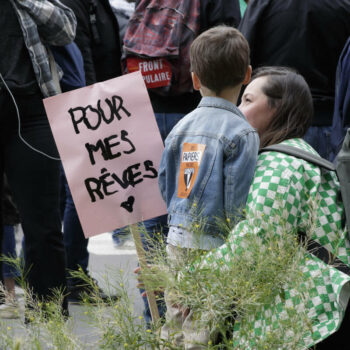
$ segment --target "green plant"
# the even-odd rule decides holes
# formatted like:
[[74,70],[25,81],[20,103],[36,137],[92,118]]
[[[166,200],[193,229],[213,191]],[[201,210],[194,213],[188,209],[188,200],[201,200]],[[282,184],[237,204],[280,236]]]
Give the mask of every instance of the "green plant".
[[41,300],[34,296],[26,281],[26,273],[23,268],[23,263],[19,258],[15,259],[7,257],[1,257],[3,261],[13,266],[21,273],[17,280],[18,284],[23,288],[26,307],[25,312],[25,317],[20,324],[22,337],[15,336],[14,327],[7,326],[5,322],[1,322],[0,327],[1,327],[0,348],[5,350],[37,350],[52,349],[59,350],[63,349],[68,350],[77,350],[84,349],[84,347],[78,338],[74,333],[73,322],[62,311],[62,304],[64,296],[64,291],[58,290],[53,290],[49,299]]
[[[310,297],[309,285],[313,280],[305,278],[303,270],[308,258],[306,246],[297,239],[297,233],[287,229],[287,222],[282,217],[277,221],[272,221],[269,217],[256,213],[247,220],[244,232],[237,237],[233,237],[227,247],[227,254],[224,258],[195,249],[188,249],[176,264],[168,262],[163,235],[159,232],[145,239],[150,239],[150,249],[145,253],[150,266],[142,271],[140,276],[148,289],[157,291],[167,289],[174,303],[194,312],[196,322],[209,332],[220,337],[220,343],[209,341],[206,349],[248,349],[261,350],[304,349],[303,338],[312,336],[312,320],[305,307]],[[91,348],[108,350],[121,349],[159,349],[163,347],[173,350],[181,350],[170,342],[160,339],[159,334],[162,324],[162,319],[148,327],[141,315],[135,315],[132,298],[127,291],[128,276],[123,271],[112,267],[105,275],[105,285],[109,294],[118,294],[120,297],[117,302],[110,300],[106,302],[100,299],[97,287],[92,280],[81,271],[75,272],[72,277],[80,278],[97,290],[94,297],[85,298],[84,306],[87,322],[95,328],[98,340]],[[44,301],[36,300],[31,294],[25,282],[25,275],[23,272],[19,282],[26,291],[27,317],[31,325],[24,327],[25,335],[19,339],[14,336],[13,330],[4,323],[0,323],[0,349],[30,350],[57,349],[79,350],[86,348],[74,333],[72,321],[62,315],[60,308],[63,296],[63,291],[54,291],[52,299]],[[312,209],[314,204],[310,202],[310,216],[304,219],[305,232],[313,232],[316,221]],[[200,239],[205,221],[197,219],[191,229]],[[220,223],[220,230],[227,233],[231,228],[231,220]],[[8,262],[15,264],[21,271],[20,260],[4,259]],[[256,235],[256,227],[263,228],[263,234]],[[260,329],[256,327],[257,319],[261,324]],[[279,317],[268,317],[267,312]],[[280,312],[281,304],[285,308]],[[193,210],[198,210],[194,204]],[[211,260],[218,263],[211,264]]]
[[[272,222],[267,216],[256,214],[249,221],[244,235],[235,238],[235,252],[227,254],[227,261],[218,258],[213,255],[208,258],[209,264],[201,263],[204,252],[197,250],[187,250],[176,264],[169,264],[163,254],[159,255],[158,251],[163,249],[154,248],[148,260],[155,262],[150,269],[142,272],[142,277],[148,287],[155,290],[167,288],[174,303],[194,311],[198,323],[209,332],[220,334],[221,345],[208,345],[208,348],[245,349],[249,347],[253,349],[298,349],[303,348],[302,338],[311,332],[312,322],[304,307],[308,297],[308,283],[303,273],[306,256],[306,246],[299,242],[297,233],[287,229],[287,222],[280,216],[279,222]],[[284,302],[286,290],[292,290],[297,296],[295,304],[286,309],[287,316],[270,323],[265,321],[258,333],[254,326],[257,315],[263,316],[264,309],[268,304],[271,312],[278,310]],[[310,217],[304,226],[311,232],[314,227],[314,218]],[[257,227],[264,227],[262,236],[255,233]],[[196,223],[192,230],[200,232],[200,226]],[[210,259],[218,259],[218,265],[210,264]],[[222,223],[223,228],[228,223]]]

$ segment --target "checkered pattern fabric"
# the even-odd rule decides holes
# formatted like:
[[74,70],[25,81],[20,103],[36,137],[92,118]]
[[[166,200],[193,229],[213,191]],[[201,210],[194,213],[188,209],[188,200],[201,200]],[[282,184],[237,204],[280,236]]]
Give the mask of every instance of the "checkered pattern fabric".
[[[263,152],[259,157],[254,179],[250,189],[246,207],[246,219],[238,224],[229,236],[226,244],[207,255],[203,264],[217,268],[221,268],[230,263],[230,258],[240,247],[240,237],[244,236],[251,229],[252,221],[257,213],[268,216],[270,222],[279,223],[281,215],[285,220],[287,232],[306,231],[310,228],[310,222],[316,222],[312,227],[311,237],[341,259],[345,264],[350,265],[350,243],[346,233],[342,228],[341,221],[343,209],[342,205],[337,202],[337,195],[339,188],[339,184],[335,174],[319,168],[303,160],[278,152]],[[274,324],[288,316],[288,308],[293,307],[300,311],[305,313],[312,322],[312,330],[300,338],[301,349],[307,348],[326,338],[339,328],[349,296],[349,285],[350,277],[342,273],[334,267],[327,265],[309,253],[301,267],[307,292],[302,298],[296,290],[285,290],[285,296],[282,301],[280,297],[275,299],[274,304],[265,306],[258,315],[251,315],[249,321],[252,325],[251,329],[254,335],[264,336],[274,329]],[[240,334],[238,322],[234,334],[234,342],[239,349],[255,349],[251,336]],[[300,139],[291,139],[282,143],[316,153],[307,143]],[[264,235],[264,225],[254,228],[254,232],[259,235]],[[316,219],[313,221],[311,216],[316,214]]]
[[[76,19],[73,11],[57,0],[36,1],[30,0],[10,0],[18,17],[23,33],[26,46],[29,52],[33,67],[40,88],[45,98],[46,97],[55,95],[59,92],[52,76],[49,61],[47,50],[47,45],[61,46],[69,43],[74,40],[76,27]],[[57,67],[61,73],[61,69]]]

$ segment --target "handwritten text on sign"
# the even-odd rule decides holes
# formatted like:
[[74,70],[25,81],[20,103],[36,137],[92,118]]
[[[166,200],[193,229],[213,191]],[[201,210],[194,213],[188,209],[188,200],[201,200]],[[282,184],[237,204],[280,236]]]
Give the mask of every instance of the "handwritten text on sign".
[[138,72],[46,99],[44,103],[76,207],[86,237],[90,236],[167,213],[158,189],[158,168],[163,146],[141,73]]

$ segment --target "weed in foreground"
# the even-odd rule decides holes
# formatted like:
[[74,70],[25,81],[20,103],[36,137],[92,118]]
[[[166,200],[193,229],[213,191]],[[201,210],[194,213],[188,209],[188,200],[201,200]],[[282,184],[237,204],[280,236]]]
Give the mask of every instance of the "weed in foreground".
[[[312,320],[306,311],[306,304],[309,297],[309,287],[312,282],[306,279],[303,270],[307,257],[306,247],[297,240],[297,233],[288,231],[285,221],[273,222],[266,217],[257,214],[250,218],[244,233],[231,241],[225,258],[219,258],[213,254],[206,258],[207,264],[203,263],[203,258],[207,253],[196,249],[187,250],[179,264],[172,264],[167,259],[163,234],[157,233],[149,238],[143,230],[144,239],[151,239],[150,249],[146,253],[150,267],[141,272],[141,278],[149,290],[169,290],[173,302],[193,311],[195,320],[203,328],[220,338],[220,344],[213,340],[206,345],[206,349],[252,349],[257,350],[304,349],[303,340],[312,335]],[[116,302],[111,300],[105,302],[99,298],[97,289],[94,298],[86,298],[84,308],[89,324],[95,328],[98,340],[96,344],[91,344],[91,348],[108,350],[121,349],[157,349],[166,348],[172,350],[181,349],[172,344],[172,339],[167,343],[159,337],[162,320],[151,325],[147,325],[141,315],[134,315],[133,300],[127,291],[127,277],[123,271],[111,268],[113,272],[105,277],[105,284],[110,295],[118,294],[120,297]],[[12,328],[0,323],[0,349],[58,349],[78,350],[88,348],[74,335],[73,323],[62,315],[59,306],[63,297],[62,291],[53,293],[53,299],[45,303],[33,299],[24,282],[26,276],[22,276],[21,284],[26,291],[26,303],[31,306],[27,315],[30,319],[30,326],[25,327],[25,336],[16,339]],[[203,221],[199,220],[192,227],[200,238]],[[305,225],[308,233],[314,229],[312,217]],[[264,235],[256,235],[256,227],[263,228]],[[83,272],[77,272],[76,278],[86,278]],[[288,305],[280,312],[281,305],[285,306],[288,301]],[[226,221],[222,226],[230,228]],[[218,264],[210,264],[210,258]],[[87,278],[85,283],[93,283]]]

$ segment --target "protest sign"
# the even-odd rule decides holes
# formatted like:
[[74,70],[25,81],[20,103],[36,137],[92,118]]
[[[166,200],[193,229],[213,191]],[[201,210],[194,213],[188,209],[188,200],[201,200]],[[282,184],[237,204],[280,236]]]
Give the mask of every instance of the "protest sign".
[[158,168],[163,149],[163,145],[154,116],[147,91],[140,71],[45,99],[44,104],[78,214],[85,236],[88,237],[165,214],[166,208],[158,188]]

